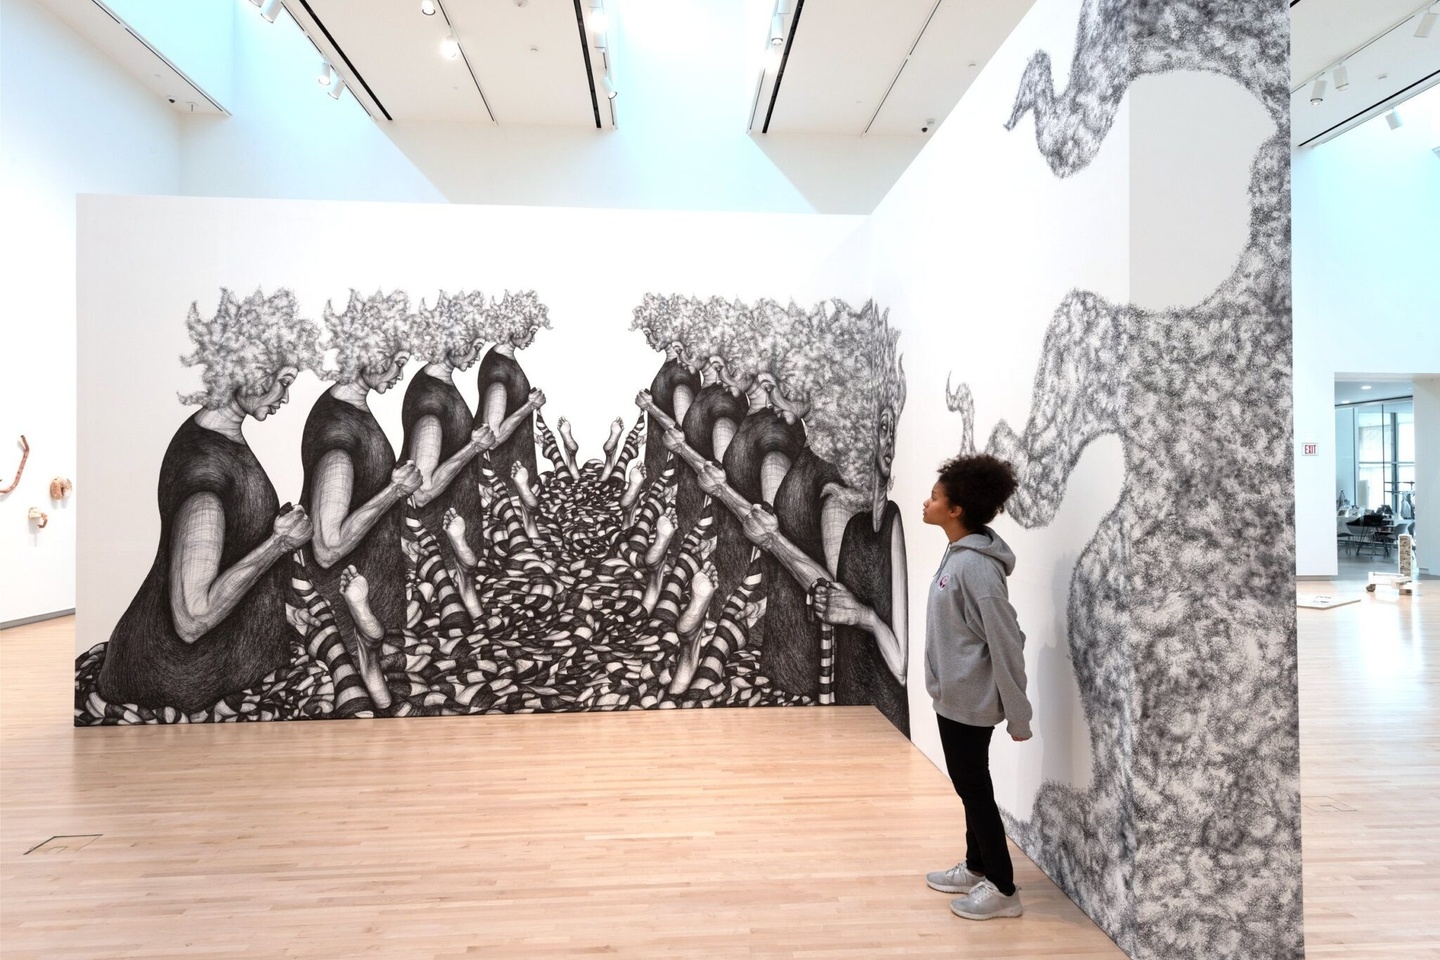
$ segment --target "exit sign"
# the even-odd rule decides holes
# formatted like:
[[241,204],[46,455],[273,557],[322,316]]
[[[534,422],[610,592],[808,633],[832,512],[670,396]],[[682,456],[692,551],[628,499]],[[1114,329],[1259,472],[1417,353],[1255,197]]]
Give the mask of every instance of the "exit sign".
[[1304,456],[1316,456],[1318,453],[1318,443],[1304,443],[1302,446],[1302,451]]

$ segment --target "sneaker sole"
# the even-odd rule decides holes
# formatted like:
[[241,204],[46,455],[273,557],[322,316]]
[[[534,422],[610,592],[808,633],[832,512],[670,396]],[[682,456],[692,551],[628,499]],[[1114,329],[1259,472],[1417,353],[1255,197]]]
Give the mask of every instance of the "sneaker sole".
[[973,888],[972,886],[950,885],[939,884],[932,882],[927,879],[927,886],[931,889],[940,892],[950,894],[968,894]]
[[967,919],[981,921],[996,918],[1019,918],[1023,913],[1023,907],[1019,906],[1007,908],[1003,910],[989,913],[975,913],[965,912],[955,908],[952,903],[951,911],[954,915]]

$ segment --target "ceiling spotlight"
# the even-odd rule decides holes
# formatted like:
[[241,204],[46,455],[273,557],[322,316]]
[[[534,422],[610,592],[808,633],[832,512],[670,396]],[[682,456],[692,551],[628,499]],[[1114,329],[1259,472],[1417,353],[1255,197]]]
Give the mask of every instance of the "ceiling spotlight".
[[252,0],[256,5],[260,7],[260,14],[267,22],[274,23],[283,7],[282,0]]
[[1310,99],[1310,103],[1317,106],[1323,103],[1326,84],[1323,72],[1316,80],[1311,92]]
[[779,46],[785,44],[785,31],[784,18],[782,14],[777,13],[773,16],[769,39],[769,43],[773,46]]
[[1385,113],[1385,118],[1388,125],[1392,131],[1397,129],[1403,125],[1403,119],[1394,108]]
[[345,89],[345,84],[343,79],[337,70],[333,79],[327,90],[328,95],[333,99],[338,100]]
[[317,81],[320,85],[328,87],[333,83],[336,76],[336,71],[330,63],[327,61],[323,63],[322,70],[318,76]]
[[599,6],[593,6],[590,12],[590,23],[592,30],[597,36],[605,34],[608,28],[608,19],[603,8]]
[[618,91],[608,73],[602,75],[601,84],[603,91],[608,99],[614,100],[617,95]]
[[452,30],[442,41],[440,47],[442,55],[449,59],[456,59],[460,53],[460,45],[458,39]]
[[420,7],[420,12],[426,16],[432,16],[436,14],[437,8],[434,0],[421,0]]
[[1440,22],[1440,3],[1434,3],[1425,11],[1418,24],[1414,36],[1418,38],[1424,39],[1429,37],[1437,22]]
[[1348,71],[1343,62],[1333,70],[1333,80],[1336,91],[1344,91],[1349,87]]

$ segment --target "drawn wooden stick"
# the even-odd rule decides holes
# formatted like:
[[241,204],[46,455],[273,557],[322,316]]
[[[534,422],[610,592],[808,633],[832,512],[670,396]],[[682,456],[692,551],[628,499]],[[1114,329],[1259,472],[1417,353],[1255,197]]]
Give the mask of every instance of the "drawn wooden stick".
[[702,491],[731,511],[744,525],[746,538],[778,561],[801,585],[824,581],[822,589],[827,595],[853,606],[863,618],[875,626],[870,628],[887,666],[896,677],[903,680],[907,674],[905,645],[892,633],[885,621],[858,601],[844,584],[831,581],[831,573],[780,533],[776,515],[764,504],[753,504],[727,483],[724,471],[719,465],[707,460],[686,443],[674,420],[655,406],[647,391],[642,391],[636,398],[637,406],[651,415],[654,424],[661,430],[664,446],[694,471]]
[[22,457],[13,482],[8,486],[0,489],[0,495],[7,494],[14,490],[17,487],[28,459],[29,447],[28,443],[24,435],[21,435],[20,440],[22,448]]

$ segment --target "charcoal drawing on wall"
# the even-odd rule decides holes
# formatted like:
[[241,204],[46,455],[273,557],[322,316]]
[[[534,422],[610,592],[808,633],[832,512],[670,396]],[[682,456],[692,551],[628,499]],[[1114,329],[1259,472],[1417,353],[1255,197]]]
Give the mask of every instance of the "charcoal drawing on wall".
[[[192,722],[746,705],[871,704],[908,733],[904,678],[907,636],[903,531],[889,492],[895,426],[906,396],[896,334],[873,303],[800,305],[649,295],[634,311],[632,328],[666,358],[649,389],[639,390],[633,425],[618,415],[590,460],[563,416],[551,428],[519,355],[552,323],[536,293],[446,293],[414,305],[405,291],[352,292],[342,310],[327,302],[319,324],[299,317],[294,296],[284,290],[240,300],[226,290],[213,317],[192,306],[188,327],[206,389],[181,400],[202,408],[183,423],[162,463],[157,492],[162,530],[155,565],[109,638],[77,658],[76,724]],[[243,426],[277,415],[301,374],[330,383],[308,413],[296,452],[304,477],[294,505],[281,501],[246,442]],[[398,438],[388,436],[368,402],[407,380]],[[471,410],[455,381],[474,374],[480,408]]]
[[[1007,129],[1033,116],[1035,143],[1057,178],[1083,170],[1099,150],[1129,84],[1143,74],[1192,69],[1232,77],[1259,100],[1276,126],[1253,160],[1248,196],[1250,234],[1229,278],[1196,305],[1151,312],[1074,289],[1053,313],[1036,373],[1031,418],[1018,433],[1001,422],[986,448],[1016,465],[1022,485],[1007,509],[1023,527],[1046,526],[1054,516],[1082,450],[1099,435],[1116,434],[1123,444],[1126,470],[1122,493],[1075,565],[1068,606],[1069,645],[1090,735],[1093,771],[1089,785],[1044,784],[1028,817],[1009,818],[1010,835],[1133,957],[1180,958],[1225,955],[1292,958],[1302,955],[1290,418],[1288,25],[1284,5],[1256,0],[1225,4],[1185,0],[1156,5],[1092,0],[1083,5],[1069,85],[1055,91],[1047,52],[1036,52],[1021,79]],[[972,398],[964,385],[949,389],[949,408],[962,414],[962,447],[974,449]],[[1216,516],[1239,516],[1265,536],[1240,538]]]

